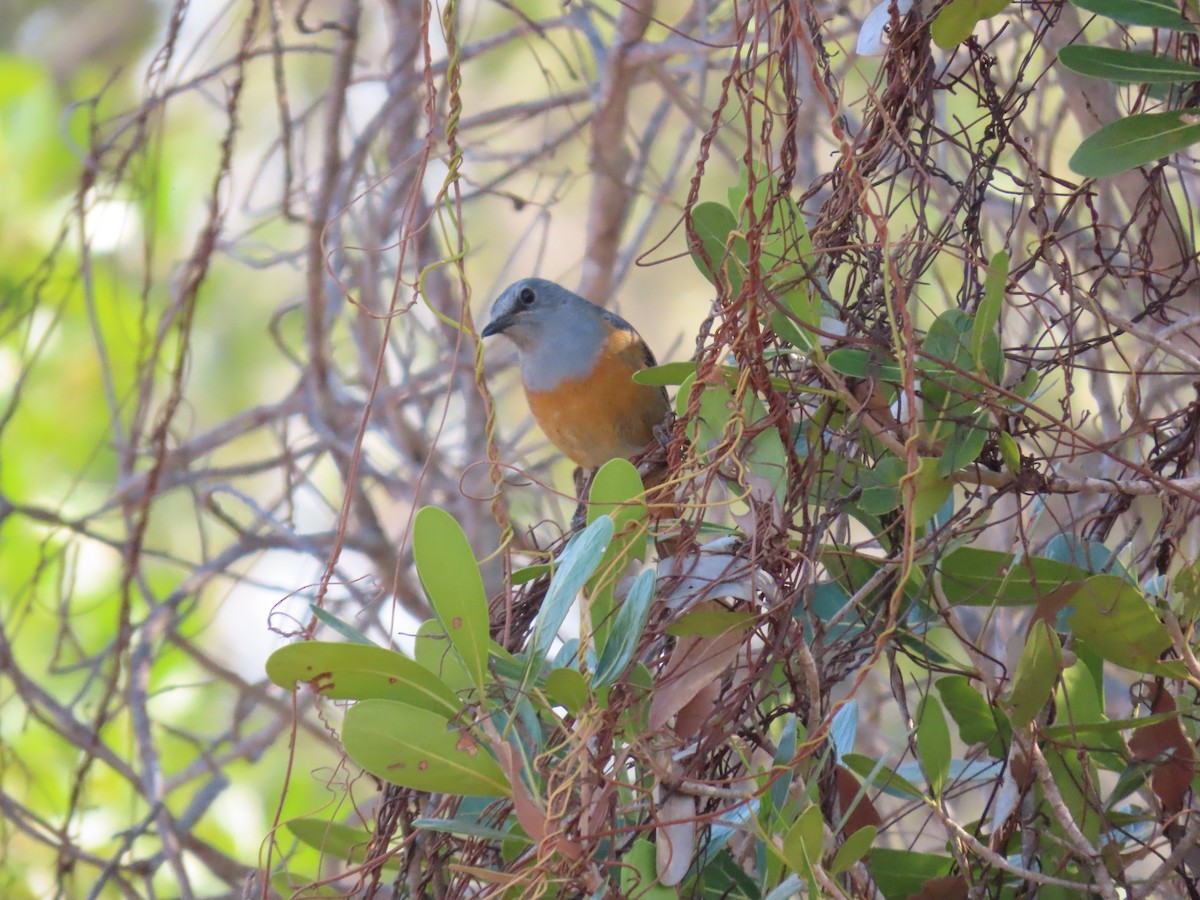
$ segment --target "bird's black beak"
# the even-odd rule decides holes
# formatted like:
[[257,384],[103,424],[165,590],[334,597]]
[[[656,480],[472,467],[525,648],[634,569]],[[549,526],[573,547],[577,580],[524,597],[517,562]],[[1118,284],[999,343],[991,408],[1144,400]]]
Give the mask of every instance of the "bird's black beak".
[[505,315],[492,319],[480,332],[480,337],[488,337],[496,334],[500,334],[512,324],[512,317]]

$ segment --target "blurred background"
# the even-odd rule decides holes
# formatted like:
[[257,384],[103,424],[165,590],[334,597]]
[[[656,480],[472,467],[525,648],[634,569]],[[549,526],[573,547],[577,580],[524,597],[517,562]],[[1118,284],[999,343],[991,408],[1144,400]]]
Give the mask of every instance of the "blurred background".
[[[2,897],[235,896],[283,854],[317,854],[272,828],[294,816],[367,812],[375,789],[345,764],[323,711],[266,684],[262,665],[272,649],[301,635],[337,636],[313,605],[381,643],[403,646],[428,609],[412,567],[408,534],[416,508],[437,503],[463,524],[493,593],[503,584],[499,550],[506,527],[529,558],[561,535],[574,507],[572,468],[533,427],[503,340],[480,352],[474,332],[507,283],[533,273],[559,281],[634,321],[661,361],[692,359],[716,293],[687,255],[684,212],[699,199],[722,199],[751,163],[778,167],[783,133],[792,136],[793,193],[836,234],[830,209],[843,135],[858,133],[883,83],[879,59],[854,54],[866,0],[806,7],[803,21],[821,37],[820,60],[773,58],[777,11],[687,0],[631,4],[478,0],[428,7],[417,0],[204,3],[7,1],[0,8],[0,892]],[[927,95],[913,98],[915,160],[893,156],[871,176],[892,221],[890,259],[906,264],[918,322],[978,296],[981,268],[997,249],[1011,248],[1014,279],[1003,324],[1011,378],[1040,365],[1042,405],[1071,427],[1031,433],[1021,448],[1066,475],[1114,476],[1155,445],[1153,423],[1183,408],[1196,373],[1170,358],[1153,384],[1131,378],[1129,361],[1156,346],[1113,324],[1143,312],[1185,309],[1195,235],[1168,222],[1155,198],[1172,197],[1189,211],[1193,172],[1132,173],[1083,194],[1064,162],[1082,137],[1123,102],[1051,67],[1054,50],[1086,27],[1071,6],[1051,18],[1013,6],[1004,23],[983,23],[971,47],[934,52]],[[997,501],[987,542],[1044,541],[1098,515],[1105,497],[1008,498]],[[828,287],[849,309],[879,289],[880,257],[857,256],[848,231]],[[1157,547],[1149,527],[1127,532],[1135,566]],[[1112,514],[1162,521],[1152,497]],[[784,86],[798,99],[796,120],[783,131]],[[1128,391],[1141,391],[1137,429],[1123,403]],[[1180,543],[1194,559],[1196,535],[1182,527]],[[1107,334],[1104,351],[1084,358],[1087,343]],[[864,712],[864,741],[883,711]]]

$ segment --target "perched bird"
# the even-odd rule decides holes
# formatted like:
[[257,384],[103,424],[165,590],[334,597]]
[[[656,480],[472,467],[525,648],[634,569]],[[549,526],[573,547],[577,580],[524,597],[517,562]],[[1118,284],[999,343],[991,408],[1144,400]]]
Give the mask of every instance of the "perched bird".
[[591,470],[616,457],[630,458],[646,448],[655,437],[654,429],[663,422],[670,408],[665,388],[634,383],[632,374],[656,364],[652,353],[633,327],[622,318],[595,305],[552,281],[528,277],[509,286],[493,304],[490,320],[480,334],[484,337],[503,333],[517,345],[524,390],[533,416],[554,445],[577,464]]

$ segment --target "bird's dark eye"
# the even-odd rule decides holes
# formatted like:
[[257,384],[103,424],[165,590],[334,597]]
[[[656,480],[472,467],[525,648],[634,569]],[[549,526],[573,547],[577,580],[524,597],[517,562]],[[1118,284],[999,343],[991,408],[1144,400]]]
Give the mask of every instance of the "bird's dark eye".
[[528,287],[521,288],[519,295],[519,300],[523,306],[531,306],[535,300],[535,294],[532,288]]

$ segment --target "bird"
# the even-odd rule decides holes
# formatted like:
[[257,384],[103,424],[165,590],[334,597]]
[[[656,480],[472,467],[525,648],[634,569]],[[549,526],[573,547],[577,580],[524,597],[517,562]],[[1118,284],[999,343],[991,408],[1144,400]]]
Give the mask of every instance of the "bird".
[[671,409],[665,388],[633,382],[632,375],[657,363],[647,344],[627,321],[554,282],[540,278],[525,278],[510,285],[494,302],[481,337],[503,334],[517,346],[523,390],[535,420],[555,447],[581,467],[595,470],[613,458],[633,458],[650,445]]

